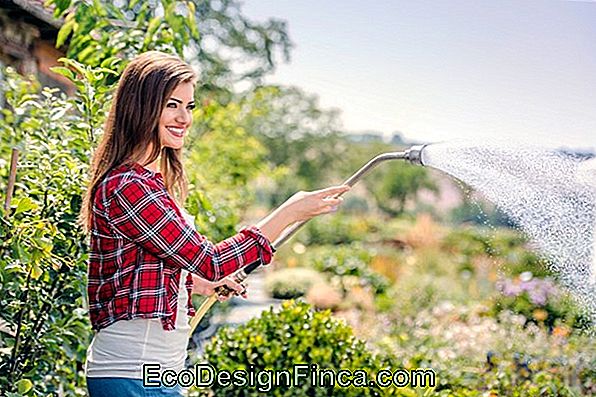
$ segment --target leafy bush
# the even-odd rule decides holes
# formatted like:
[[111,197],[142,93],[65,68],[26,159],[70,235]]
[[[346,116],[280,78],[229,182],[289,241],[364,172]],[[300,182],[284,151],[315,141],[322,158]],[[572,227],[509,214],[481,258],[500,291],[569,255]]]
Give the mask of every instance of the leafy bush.
[[279,270],[268,275],[266,279],[265,287],[267,291],[272,297],[282,299],[289,299],[301,297],[305,295],[313,285],[326,282],[324,276],[315,270],[306,268],[287,268]]
[[349,246],[323,247],[310,253],[305,259],[305,264],[321,272],[339,277],[345,291],[349,291],[349,286],[342,281],[351,282],[355,276],[363,287],[370,287],[375,294],[382,294],[387,290],[389,283],[385,277],[373,271],[369,266],[374,257],[374,252],[354,244]]
[[544,277],[551,274],[546,265],[545,261],[538,255],[527,248],[527,240],[521,233],[511,229],[502,229],[470,227],[459,227],[450,231],[443,240],[442,249],[451,253],[459,255],[465,261],[475,257],[488,255],[492,258],[498,259],[503,265],[501,270],[510,275],[515,276],[528,271],[538,277]]
[[339,214],[312,219],[298,235],[299,240],[306,245],[330,245],[349,244],[355,242],[359,242],[371,239],[381,226],[376,220],[370,217],[346,216]]
[[[263,312],[260,318],[254,319],[236,329],[228,328],[222,329],[206,348],[205,361],[219,370],[232,370],[252,368],[256,371],[268,369],[288,369],[291,373],[292,366],[299,363],[316,364],[319,369],[348,369],[352,370],[365,369],[371,378],[375,372],[383,366],[382,360],[366,349],[364,343],[354,337],[352,331],[348,326],[332,317],[329,311],[313,312],[308,304],[302,302],[288,301],[283,303],[280,311],[276,313],[272,310]],[[377,395],[372,387],[343,389],[338,386],[333,390],[322,387],[313,387],[307,382],[305,384],[288,388],[277,388],[267,391],[267,395],[278,396],[326,396],[330,395],[361,396]],[[236,389],[213,387],[214,396],[259,396],[264,394],[255,388]]]
[[68,98],[54,89],[40,89],[38,84],[22,77],[7,68],[3,89],[8,105],[2,112],[0,123],[0,152],[5,156],[13,146],[20,149],[16,188],[10,214],[2,212],[0,279],[2,287],[0,314],[12,332],[0,334],[0,356],[3,364],[0,368],[0,389],[30,395],[46,395],[59,390],[68,395],[85,395],[80,382],[86,347],[92,337],[84,306],[87,252],[86,237],[76,223],[87,173],[88,161],[91,146],[99,131],[111,93],[105,87],[109,73],[72,62],[66,61],[73,70],[62,68],[59,72],[70,76],[79,75],[76,97]]

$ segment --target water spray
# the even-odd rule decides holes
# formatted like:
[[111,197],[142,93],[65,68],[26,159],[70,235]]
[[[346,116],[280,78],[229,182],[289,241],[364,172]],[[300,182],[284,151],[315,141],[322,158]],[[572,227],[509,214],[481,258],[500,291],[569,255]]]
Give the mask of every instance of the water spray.
[[[415,145],[403,151],[382,153],[373,158],[346,180],[343,184],[351,187],[354,185],[371,170],[381,163],[390,160],[405,160],[415,165],[424,166],[423,151],[428,145]],[[216,288],[216,292],[210,296],[203,302],[190,322],[190,334],[191,336],[201,320],[214,303],[218,301],[218,296],[226,297],[235,292],[224,285]],[[293,236],[307,221],[300,221],[286,228],[282,233],[272,244],[273,248],[277,249]],[[241,284],[244,282],[250,273],[260,266],[260,263],[257,261],[237,271],[231,276],[233,280]],[[342,196],[340,194],[335,197]]]

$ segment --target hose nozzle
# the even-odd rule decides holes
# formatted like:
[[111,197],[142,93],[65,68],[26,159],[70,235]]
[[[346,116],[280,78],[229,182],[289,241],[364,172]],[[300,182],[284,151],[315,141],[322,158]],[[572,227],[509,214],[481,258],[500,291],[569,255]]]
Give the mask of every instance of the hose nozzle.
[[414,145],[409,148],[405,151],[405,155],[404,158],[413,164],[416,165],[424,166],[423,159],[423,153],[422,155],[423,150],[427,145],[428,144],[423,144],[421,145]]

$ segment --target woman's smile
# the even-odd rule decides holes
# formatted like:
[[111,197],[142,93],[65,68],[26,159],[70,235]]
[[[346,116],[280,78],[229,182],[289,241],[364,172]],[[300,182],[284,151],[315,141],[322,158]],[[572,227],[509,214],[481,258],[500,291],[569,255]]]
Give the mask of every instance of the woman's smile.
[[185,134],[185,128],[181,127],[170,126],[166,126],[166,129],[173,135],[177,137],[182,138]]

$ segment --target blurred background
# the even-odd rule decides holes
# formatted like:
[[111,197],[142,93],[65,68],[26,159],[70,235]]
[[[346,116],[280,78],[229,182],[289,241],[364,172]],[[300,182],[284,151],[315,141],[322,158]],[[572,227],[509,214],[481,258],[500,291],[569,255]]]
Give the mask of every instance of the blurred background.
[[[76,223],[92,151],[99,140],[117,79],[129,59],[146,50],[173,51],[189,62],[199,74],[193,128],[185,143],[185,168],[191,185],[185,208],[196,217],[197,230],[216,242],[233,235],[240,226],[259,220],[295,192],[338,184],[378,153],[399,150],[416,143],[469,139],[484,142],[495,138],[528,142],[584,158],[594,158],[596,121],[596,5],[592,2],[354,2],[194,0],[40,1],[0,0],[0,190],[4,196],[1,220],[0,385],[5,395],[86,395],[82,367],[92,334],[87,319],[85,289],[88,240]],[[189,344],[189,365],[203,359],[219,369],[284,368],[299,362],[315,362],[322,368],[363,368],[373,374],[381,368],[434,368],[438,382],[423,387],[347,389],[274,389],[272,395],[336,395],[575,396],[596,394],[596,354],[591,320],[577,300],[557,284],[557,277],[506,215],[468,186],[435,170],[390,162],[374,170],[346,195],[340,212],[315,219],[277,252],[274,262],[249,278],[249,299],[220,304],[208,313]],[[255,389],[192,390],[192,395],[260,395]],[[11,187],[11,158],[18,164]]]

